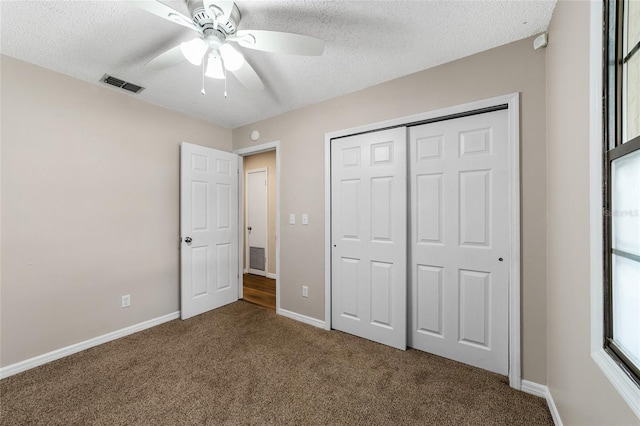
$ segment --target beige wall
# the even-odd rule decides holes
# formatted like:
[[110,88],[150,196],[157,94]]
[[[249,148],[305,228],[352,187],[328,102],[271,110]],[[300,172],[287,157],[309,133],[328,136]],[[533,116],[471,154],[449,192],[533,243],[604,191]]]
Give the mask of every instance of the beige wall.
[[[522,216],[522,312],[523,378],[539,383],[546,384],[546,232],[545,215],[546,211],[545,80],[545,52],[532,49],[532,39],[526,39],[344,96],[233,130],[233,148],[237,149],[254,145],[250,138],[251,130],[259,130],[261,137],[260,143],[279,140],[281,145],[281,248],[280,295],[282,308],[315,318],[324,319],[324,266],[324,137],[325,133],[515,92],[521,92],[521,134]],[[309,213],[309,226],[288,225],[289,213]],[[309,285],[309,298],[301,298],[302,285]]]
[[547,261],[548,267],[548,385],[564,425],[623,425],[640,424],[640,420],[636,417],[592,360],[590,353],[590,281],[589,153],[589,2],[560,1],[556,6],[549,32],[549,45],[547,49],[547,75],[548,227],[547,231],[548,245]]
[[[276,274],[276,177],[276,150],[243,157],[243,165],[245,176],[243,183],[243,200],[246,200],[246,172],[253,169],[259,169],[266,168],[268,179],[268,242],[268,272],[272,274]],[[243,205],[243,217],[246,218],[246,201]],[[244,264],[246,269],[246,245],[244,247],[245,262]],[[243,242],[246,243],[246,227],[245,225],[244,230],[245,235]]]
[[[178,245],[179,225],[179,142],[183,140],[228,151],[231,147],[231,131],[227,129],[146,103],[116,91],[79,81],[2,55],[1,96],[2,123],[1,134],[2,259],[1,282],[1,366],[7,365],[137,323],[177,311],[179,307]],[[123,294],[131,294],[132,306],[123,310],[120,306]]]

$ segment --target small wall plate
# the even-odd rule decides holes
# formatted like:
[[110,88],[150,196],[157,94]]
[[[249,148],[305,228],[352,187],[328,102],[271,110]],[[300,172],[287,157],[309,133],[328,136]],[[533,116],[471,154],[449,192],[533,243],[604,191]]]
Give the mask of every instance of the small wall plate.
[[533,46],[535,50],[538,50],[547,46],[548,44],[548,38],[547,33],[543,33],[534,39]]

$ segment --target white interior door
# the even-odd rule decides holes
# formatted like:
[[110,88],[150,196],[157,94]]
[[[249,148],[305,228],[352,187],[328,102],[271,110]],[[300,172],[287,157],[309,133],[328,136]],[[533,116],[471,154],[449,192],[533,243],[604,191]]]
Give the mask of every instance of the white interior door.
[[507,110],[494,112],[428,124],[410,128],[411,259],[410,266],[410,321],[409,346],[505,375],[508,371],[508,280],[509,266],[508,121]]
[[401,349],[406,349],[406,288],[406,233],[407,204],[406,199],[406,127],[336,139],[331,143],[332,228],[332,326],[336,329]]
[[238,300],[238,156],[234,154],[183,142],[181,146],[181,295],[181,318],[185,319]]
[[246,264],[249,273],[263,276],[267,276],[268,258],[268,199],[267,168],[248,171],[246,177],[246,256]]

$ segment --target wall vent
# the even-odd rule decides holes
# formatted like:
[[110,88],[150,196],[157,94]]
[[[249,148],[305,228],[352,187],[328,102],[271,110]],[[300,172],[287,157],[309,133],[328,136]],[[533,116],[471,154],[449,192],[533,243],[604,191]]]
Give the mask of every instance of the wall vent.
[[250,247],[250,258],[249,265],[250,269],[260,270],[261,271],[265,271],[265,248],[254,247]]
[[109,75],[105,73],[100,80],[103,83],[111,85],[136,94],[140,93],[145,88],[125,81]]

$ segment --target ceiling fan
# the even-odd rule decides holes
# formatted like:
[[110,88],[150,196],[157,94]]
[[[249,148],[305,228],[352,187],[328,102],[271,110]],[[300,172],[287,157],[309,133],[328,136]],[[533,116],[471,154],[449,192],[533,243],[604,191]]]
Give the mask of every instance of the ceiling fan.
[[191,17],[186,16],[180,12],[158,1],[128,1],[137,7],[197,32],[198,36],[166,51],[148,62],[145,66],[157,69],[164,69],[186,60],[194,65],[203,67],[203,95],[204,93],[204,76],[219,79],[226,79],[226,71],[231,72],[245,88],[254,91],[264,90],[263,82],[241,53],[231,43],[236,43],[241,47],[268,52],[314,56],[322,55],[324,48],[324,41],[314,37],[284,32],[260,30],[237,30],[241,17],[240,11],[234,1],[202,0],[185,0]]

